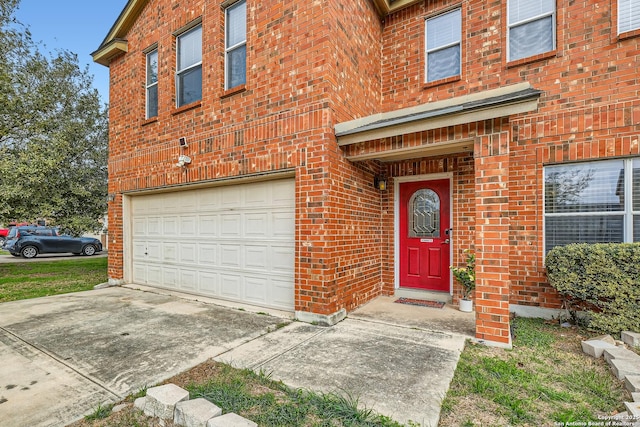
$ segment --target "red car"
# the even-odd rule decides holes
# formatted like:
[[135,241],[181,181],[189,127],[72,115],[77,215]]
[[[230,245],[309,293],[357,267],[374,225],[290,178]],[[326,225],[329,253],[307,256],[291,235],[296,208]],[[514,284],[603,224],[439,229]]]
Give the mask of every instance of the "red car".
[[9,223],[8,228],[0,228],[0,247],[2,247],[3,246],[9,232],[12,227],[17,226],[29,225],[29,223],[19,223],[11,222],[13,223]]

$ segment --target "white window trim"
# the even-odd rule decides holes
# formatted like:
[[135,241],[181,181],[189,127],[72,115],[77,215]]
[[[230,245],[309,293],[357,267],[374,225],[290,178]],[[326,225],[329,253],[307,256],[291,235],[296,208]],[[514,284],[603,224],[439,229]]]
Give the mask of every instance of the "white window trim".
[[[193,69],[198,67],[202,67],[202,53],[200,57],[200,61],[180,70],[179,67],[179,57],[180,53],[179,44],[180,38],[192,32],[199,28],[202,30],[201,23],[196,24],[198,25],[193,25],[187,30],[183,32],[176,36],[176,75],[175,79],[176,91],[176,107],[180,107],[180,76],[185,73]],[[201,32],[202,37],[202,31]]]
[[[228,21],[229,17],[229,11],[235,7],[242,3],[246,4],[246,0],[242,0],[234,2],[225,8],[225,25],[224,29],[225,39],[225,68],[224,72],[225,76],[225,91],[234,88],[230,86],[229,65],[229,54],[233,51],[242,46],[246,46],[247,42],[247,35],[245,31],[245,35],[244,40],[232,46],[228,46],[227,30],[229,23]],[[245,21],[247,18],[245,14]],[[246,75],[245,80],[246,82]]]
[[[460,34],[457,42],[453,42],[446,45],[439,46],[435,48],[429,50],[427,47],[427,37],[428,21],[443,15],[456,11],[460,11],[460,19],[462,20],[462,8],[455,8],[435,16],[431,16],[425,19],[425,27],[424,34],[425,40],[425,60],[424,69],[425,75],[424,77],[425,83],[429,83],[437,81],[443,79],[429,80],[428,75],[428,57],[430,53],[433,53],[458,45],[460,46],[460,61],[459,65],[460,73],[456,74],[446,77],[447,78],[458,76],[460,76],[462,69],[462,58],[463,54],[462,49],[462,34]],[[462,21],[461,26],[462,28]]]
[[[146,120],[153,117],[157,117],[158,113],[156,111],[156,115],[152,116],[149,115],[149,89],[155,86],[156,88],[158,85],[158,76],[156,76],[156,82],[149,84],[148,82],[149,60],[151,55],[155,53],[157,60],[159,60],[158,51],[157,47],[147,52],[146,53],[145,82],[146,90],[145,94],[146,98]],[[159,67],[159,64],[156,65]]]
[[553,44],[552,51],[557,49],[557,3],[554,1],[552,12],[545,13],[520,21],[513,23],[511,21],[509,10],[509,2],[513,1],[515,0],[508,0],[507,7],[507,40],[506,44],[508,61],[517,61],[533,56],[545,53],[547,52],[540,52],[529,56],[511,60],[510,44],[511,30],[512,28],[516,27],[551,16],[552,18],[552,38]]

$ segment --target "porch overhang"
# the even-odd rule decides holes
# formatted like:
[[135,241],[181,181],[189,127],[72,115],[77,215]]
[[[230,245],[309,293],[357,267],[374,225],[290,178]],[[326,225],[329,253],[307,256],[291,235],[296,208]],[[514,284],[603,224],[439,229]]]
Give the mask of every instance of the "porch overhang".
[[[538,100],[542,91],[532,88],[527,82],[480,93],[462,96],[447,100],[434,102],[381,114],[377,114],[335,125],[335,132],[338,144],[343,147],[358,143],[475,122],[503,117],[533,111],[538,108]],[[430,144],[418,147],[392,149],[359,155],[351,155],[346,158],[353,161],[373,159],[384,161],[391,161],[426,156],[450,154],[473,150],[473,141],[467,140],[447,143]]]

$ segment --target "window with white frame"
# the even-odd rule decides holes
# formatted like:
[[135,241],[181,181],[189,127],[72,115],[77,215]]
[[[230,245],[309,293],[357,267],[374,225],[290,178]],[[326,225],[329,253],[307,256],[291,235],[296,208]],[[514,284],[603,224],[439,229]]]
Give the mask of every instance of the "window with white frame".
[[555,50],[556,28],[555,0],[508,0],[508,57],[510,62],[516,60]]
[[197,27],[193,28],[177,37],[177,66],[176,81],[177,103],[178,107],[197,101],[201,100],[202,94],[202,28],[199,24]]
[[246,83],[246,1],[243,0],[233,4],[225,10],[225,25],[226,29],[225,34],[225,89],[230,89],[242,85]]
[[545,247],[546,253],[556,246],[577,243],[640,242],[640,158],[609,160],[550,166],[544,167],[545,203],[544,215]]
[[146,54],[146,118],[156,117],[158,114],[158,52],[156,48]]
[[618,34],[619,34],[640,29],[640,0],[618,0]]
[[426,20],[425,38],[426,54],[426,81],[430,82],[454,76],[460,75],[461,71],[461,10],[457,9]]

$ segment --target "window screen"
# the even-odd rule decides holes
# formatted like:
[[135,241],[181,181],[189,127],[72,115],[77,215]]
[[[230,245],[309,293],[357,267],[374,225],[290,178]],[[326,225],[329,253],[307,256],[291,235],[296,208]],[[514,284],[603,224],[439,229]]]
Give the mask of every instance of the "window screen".
[[227,89],[235,87],[246,83],[246,1],[241,1],[226,9],[226,58],[225,85]]
[[202,27],[198,26],[178,37],[177,42],[177,80],[176,84],[177,92],[177,107],[184,105],[200,100],[202,96]]
[[158,54],[157,49],[147,54],[146,88],[146,118],[156,117],[158,113]]
[[509,0],[508,7],[509,22],[508,31],[508,38],[509,60],[511,61],[554,50],[555,48],[555,0]]
[[429,82],[445,78],[459,75],[461,71],[461,12],[459,8],[450,12],[426,20],[426,80]]

